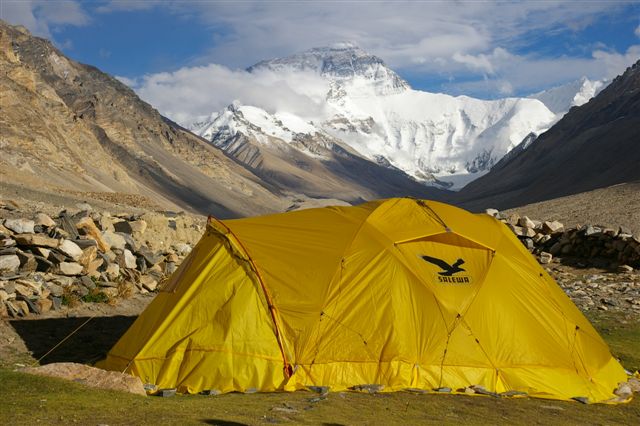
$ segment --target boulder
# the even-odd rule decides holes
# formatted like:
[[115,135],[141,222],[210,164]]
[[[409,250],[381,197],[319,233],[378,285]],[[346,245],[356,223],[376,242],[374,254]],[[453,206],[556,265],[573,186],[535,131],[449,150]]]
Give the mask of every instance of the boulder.
[[95,260],[97,256],[98,250],[96,246],[92,246],[86,248],[82,250],[82,254],[81,255],[77,260],[80,264],[87,268],[90,263],[94,260]]
[[50,248],[57,248],[59,244],[59,240],[52,238],[47,237],[46,235],[40,234],[20,234],[13,236],[19,246],[34,246]]
[[81,248],[71,240],[63,240],[58,247],[58,250],[74,260],[74,261],[78,261],[83,254],[83,252]]
[[138,220],[128,222],[132,232],[132,233],[141,234],[143,234],[147,228],[147,224],[145,220],[140,219]]
[[37,266],[36,271],[43,272],[49,272],[54,266],[54,264],[46,258],[42,256],[36,255],[34,255],[34,259],[36,260],[37,264]]
[[105,239],[91,218],[87,216],[79,220],[76,224],[77,229],[87,236],[96,241],[98,246],[101,251],[105,252],[111,249],[111,245]]
[[136,257],[132,254],[130,250],[125,249],[122,254],[118,255],[117,258],[118,265],[122,268],[132,269],[136,269],[137,265],[136,261]]
[[108,231],[115,232],[115,230],[111,216],[108,212],[103,212],[103,213],[100,218],[97,222],[99,226],[99,228],[103,231]]
[[112,263],[107,266],[107,267],[105,271],[106,276],[111,280],[115,280],[120,274],[120,268],[118,264],[116,263]]
[[[85,270],[84,272],[88,275],[92,276],[96,275],[97,272],[99,268],[103,265],[104,261],[102,258],[97,258],[89,262],[86,266]],[[99,272],[97,275],[99,276]]]
[[18,234],[29,233],[34,233],[35,222],[31,220],[25,219],[7,219],[4,223],[5,227]]
[[73,262],[63,262],[58,265],[59,272],[63,275],[70,276],[74,276],[82,274],[83,267],[79,263]]
[[138,248],[137,254],[141,256],[146,262],[149,267],[159,263],[164,258],[160,255],[155,253],[147,247],[143,245]]
[[499,212],[497,209],[489,208],[485,210],[485,213],[490,216],[497,218],[499,216]]
[[63,287],[57,284],[50,282],[49,281],[46,285],[47,289],[49,290],[51,295],[54,297],[60,297],[64,294],[64,290]]
[[34,222],[36,226],[51,227],[55,227],[56,225],[55,221],[50,217],[47,215],[43,213],[37,213],[35,217],[35,218]]
[[16,246],[16,242],[13,238],[7,237],[5,238],[1,238],[0,241],[0,249]]
[[38,267],[38,263],[33,254],[26,252],[19,251],[15,254],[20,258],[20,271],[26,273],[30,273],[36,271]]
[[121,235],[111,231],[103,231],[101,235],[105,243],[109,245],[110,247],[115,249],[124,250],[126,245],[126,239]]
[[522,216],[518,221],[518,225],[525,228],[529,228],[534,229],[536,225],[535,224],[533,221],[526,216]]
[[39,299],[35,302],[40,313],[44,313],[49,311],[51,310],[53,305],[53,301],[50,299],[46,298],[42,298],[40,299]]
[[34,254],[39,255],[45,258],[48,258],[50,254],[51,250],[43,247],[36,247],[32,250]]
[[104,389],[127,392],[142,396],[147,396],[140,378],[123,373],[104,370],[82,364],[74,363],[53,363],[42,366],[27,368],[21,370],[22,372],[36,375],[52,377],[73,381],[90,387]]
[[561,223],[557,221],[544,221],[543,224],[542,228],[543,230],[546,234],[550,234],[563,231],[565,226]]
[[158,282],[153,276],[149,275],[144,275],[140,277],[140,283],[145,289],[149,291],[153,291],[157,288],[158,284]]
[[548,264],[552,262],[553,256],[551,253],[545,252],[544,251],[540,253],[540,263],[543,264]]
[[8,275],[13,274],[17,272],[20,266],[20,258],[16,255],[4,255],[0,257],[0,274]]

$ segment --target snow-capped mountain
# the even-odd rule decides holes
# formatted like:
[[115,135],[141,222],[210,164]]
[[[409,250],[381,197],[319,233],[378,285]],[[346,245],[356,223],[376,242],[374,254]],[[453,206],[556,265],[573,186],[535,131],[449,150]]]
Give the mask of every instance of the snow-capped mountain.
[[[546,130],[568,110],[563,103],[576,103],[600,87],[586,79],[573,93],[570,87],[538,94],[539,98],[509,98],[497,100],[483,100],[462,96],[457,97],[414,90],[380,59],[349,43],[341,43],[328,47],[316,48],[284,58],[262,61],[247,69],[252,73],[268,72],[290,77],[294,73],[314,73],[326,80],[328,89],[325,98],[320,100],[315,113],[301,110],[267,110],[263,105],[237,105],[220,112],[214,112],[208,120],[190,128],[223,149],[238,133],[250,136],[261,144],[273,143],[276,139],[308,154],[313,141],[339,141],[364,157],[380,165],[399,169],[421,182],[445,188],[458,189],[486,172],[506,154],[526,138],[533,138]],[[308,141],[303,149],[294,141],[302,139]],[[242,112],[240,120],[236,111]]]
[[262,61],[248,68],[248,72],[257,72],[263,70],[278,72],[289,72],[293,71],[304,72],[314,72],[332,82],[341,83],[347,83],[357,79],[363,79],[376,94],[381,95],[400,92],[409,88],[408,83],[401,78],[392,70],[388,68],[380,58],[369,54],[352,43],[343,42],[327,47],[315,48],[288,57]]
[[193,130],[211,142],[279,191],[300,194],[315,198],[335,198],[350,202],[357,202],[363,199],[380,198],[402,195],[439,197],[441,191],[428,188],[412,179],[402,171],[387,165],[376,164],[363,157],[346,144],[311,124],[290,113],[271,114],[261,108],[234,103],[219,113],[212,115],[211,120]]
[[537,99],[544,103],[547,108],[556,114],[564,115],[571,107],[583,105],[598,94],[609,82],[606,80],[590,80],[583,76],[581,79],[556,87],[530,95],[528,98]]

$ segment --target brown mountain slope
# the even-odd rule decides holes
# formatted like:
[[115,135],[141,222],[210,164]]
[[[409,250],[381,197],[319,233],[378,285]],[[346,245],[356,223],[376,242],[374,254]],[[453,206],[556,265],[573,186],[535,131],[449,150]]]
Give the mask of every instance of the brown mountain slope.
[[564,196],[640,179],[640,60],[588,103],[573,109],[548,131],[540,136],[530,147],[516,155],[504,164],[498,164],[491,172],[466,186],[456,197],[466,208],[479,209],[489,207],[506,208]]
[[0,161],[0,180],[40,188],[60,188],[81,191],[125,192],[144,195],[163,205],[226,217],[280,211],[291,203],[271,188],[267,188],[260,179],[225,156],[220,150],[162,117],[157,111],[142,101],[125,85],[94,68],[68,60],[46,40],[33,37],[25,30],[0,22],[0,146],[2,150]]
[[[93,67],[77,63],[67,58],[46,40],[31,36],[26,30],[0,22],[0,128],[2,155],[0,162],[0,180],[40,190],[48,188],[90,192],[117,192],[143,195],[162,205],[226,218],[280,211],[307,198],[334,198],[351,202],[367,199],[407,195],[419,197],[442,198],[443,194],[418,183],[400,171],[384,168],[353,153],[329,149],[326,162],[304,153],[308,148],[285,147],[285,151],[261,152],[262,166],[258,168],[242,157],[253,153],[256,147],[245,146],[245,152],[226,154],[211,143],[191,133],[162,116],[122,83]],[[303,145],[313,145],[318,141],[298,141]]]

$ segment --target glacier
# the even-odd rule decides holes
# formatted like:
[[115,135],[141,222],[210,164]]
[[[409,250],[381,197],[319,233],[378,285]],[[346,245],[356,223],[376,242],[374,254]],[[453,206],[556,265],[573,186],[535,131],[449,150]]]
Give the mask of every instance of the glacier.
[[[249,135],[262,144],[271,144],[274,138],[289,143],[301,137],[313,140],[314,135],[323,144],[329,138],[347,145],[365,158],[382,165],[399,169],[421,182],[438,187],[456,190],[484,174],[509,152],[527,139],[529,143],[556,122],[571,106],[585,102],[602,88],[604,82],[592,82],[587,79],[529,97],[486,100],[415,90],[379,58],[368,53],[351,43],[342,42],[327,47],[315,48],[287,57],[262,61],[248,68],[249,73],[269,73],[286,78],[297,73],[312,73],[326,81],[326,96],[313,98],[317,104],[313,111],[296,108],[268,110],[264,105],[243,105],[237,101],[222,111],[214,111],[207,120],[190,125],[191,130],[223,149],[238,133]],[[305,154],[313,155],[313,151],[306,143]]]

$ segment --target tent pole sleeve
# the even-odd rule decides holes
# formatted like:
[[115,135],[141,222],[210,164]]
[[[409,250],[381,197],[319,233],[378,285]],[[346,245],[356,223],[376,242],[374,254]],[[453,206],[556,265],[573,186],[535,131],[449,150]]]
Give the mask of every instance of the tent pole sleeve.
[[281,332],[277,317],[276,310],[262,277],[255,263],[246,248],[241,241],[228,226],[218,219],[210,215],[207,220],[210,222],[214,221],[219,225],[223,227],[234,239],[237,243],[246,257],[259,282],[266,300],[273,323],[275,336],[283,359],[284,366],[283,370],[285,376],[288,380],[293,374],[293,368],[289,362],[285,351]]

